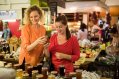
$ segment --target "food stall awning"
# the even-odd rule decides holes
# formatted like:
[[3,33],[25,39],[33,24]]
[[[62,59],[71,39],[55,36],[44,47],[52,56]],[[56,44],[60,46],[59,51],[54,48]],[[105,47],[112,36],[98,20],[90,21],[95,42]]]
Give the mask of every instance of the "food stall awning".
[[104,3],[99,1],[80,1],[82,2],[76,1],[78,2],[66,2],[65,4],[65,8],[58,7],[58,13],[68,13],[81,12],[86,12],[99,11],[101,12],[101,9],[108,10],[108,6]]

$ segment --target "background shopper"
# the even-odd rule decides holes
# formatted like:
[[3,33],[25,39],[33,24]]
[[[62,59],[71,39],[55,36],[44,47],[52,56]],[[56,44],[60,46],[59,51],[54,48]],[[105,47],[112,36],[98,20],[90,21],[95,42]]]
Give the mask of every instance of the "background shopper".
[[3,31],[2,38],[6,40],[10,38],[11,36],[11,32],[9,28],[8,29],[8,24],[9,23],[5,22],[3,27]]
[[78,40],[84,41],[82,40],[87,39],[88,33],[87,27],[86,24],[83,23],[82,22],[78,31],[77,38],[78,36]]

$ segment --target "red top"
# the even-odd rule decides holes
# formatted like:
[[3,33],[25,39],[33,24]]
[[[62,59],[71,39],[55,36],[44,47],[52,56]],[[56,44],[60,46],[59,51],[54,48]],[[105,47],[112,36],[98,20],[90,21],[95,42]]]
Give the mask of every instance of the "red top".
[[[55,35],[51,36],[50,41],[49,52],[51,53],[52,57],[52,63],[54,64],[55,70],[57,70],[58,72],[59,66],[60,65],[64,65],[66,70],[66,73],[72,72],[74,70],[73,66],[73,62],[79,59],[80,55],[80,51],[78,41],[76,37],[74,36],[70,36],[72,37],[68,39],[70,40],[66,40],[68,41],[64,43],[59,45],[57,41],[57,34],[53,34]],[[55,55],[56,52],[62,52],[62,53],[71,55],[71,60],[63,59],[57,59]]]

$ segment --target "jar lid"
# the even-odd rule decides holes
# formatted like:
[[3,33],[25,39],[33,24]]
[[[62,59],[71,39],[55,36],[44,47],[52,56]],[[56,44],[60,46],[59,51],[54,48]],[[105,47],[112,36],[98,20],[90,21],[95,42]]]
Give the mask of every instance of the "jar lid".
[[52,74],[48,76],[49,79],[52,78],[50,79],[55,78],[55,75]]
[[24,71],[21,69],[17,69],[17,71]]
[[51,74],[57,74],[59,72],[55,71],[51,71]]
[[24,73],[23,76],[29,76],[29,74],[28,73]]
[[68,74],[72,75],[76,75],[76,72],[71,72]]
[[76,69],[76,72],[82,72],[84,70],[78,69]]
[[38,73],[38,70],[33,70],[32,73]]
[[36,78],[42,78],[43,76],[43,74],[40,74],[36,75]]

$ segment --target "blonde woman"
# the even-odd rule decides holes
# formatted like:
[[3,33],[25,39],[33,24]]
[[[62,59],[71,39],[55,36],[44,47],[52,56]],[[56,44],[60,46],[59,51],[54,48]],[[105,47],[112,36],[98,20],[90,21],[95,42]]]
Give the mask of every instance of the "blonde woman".
[[19,59],[19,64],[21,64],[21,65],[24,69],[24,63],[27,63],[33,66],[36,66],[38,62],[39,63],[40,63],[42,59],[43,51],[43,47],[44,49],[43,45],[46,43],[47,39],[45,35],[46,34],[46,30],[42,24],[41,23],[43,16],[42,10],[38,7],[38,6],[34,5],[30,7],[26,10],[25,15],[24,21],[25,25],[24,26],[21,30],[21,47]]

